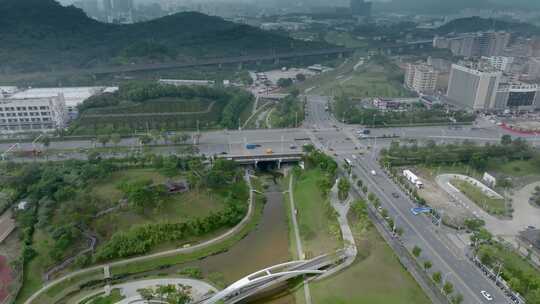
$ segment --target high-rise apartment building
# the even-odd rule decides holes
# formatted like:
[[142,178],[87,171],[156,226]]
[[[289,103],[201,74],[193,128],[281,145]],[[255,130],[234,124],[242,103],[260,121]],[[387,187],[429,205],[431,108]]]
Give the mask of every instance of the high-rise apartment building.
[[502,72],[495,69],[489,65],[485,64],[472,64],[468,66],[453,64],[451,69],[447,93],[447,98],[454,103],[473,110],[487,110],[495,108],[496,93],[502,76]]
[[505,72],[509,72],[511,69],[512,63],[514,62],[514,58],[512,57],[498,56],[493,56],[489,57],[481,57],[487,62],[496,69]]
[[435,37],[433,41],[433,46],[436,48],[449,48],[454,55],[469,57],[490,56],[498,56],[502,55],[510,39],[510,33],[504,32],[484,32],[482,33],[469,33],[451,37]]
[[432,66],[425,64],[412,64],[408,63],[405,75],[405,83],[408,88],[417,92],[422,93],[431,93],[435,91],[437,83],[438,73]]

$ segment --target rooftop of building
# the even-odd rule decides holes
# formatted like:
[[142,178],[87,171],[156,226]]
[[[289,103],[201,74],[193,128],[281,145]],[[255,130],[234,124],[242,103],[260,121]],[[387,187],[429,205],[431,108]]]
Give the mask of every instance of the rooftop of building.
[[94,87],[66,87],[44,88],[33,88],[23,89],[9,96],[10,99],[28,99],[57,97],[61,94],[63,95],[67,106],[75,106],[81,103],[88,98],[94,95],[102,93],[111,93],[117,91],[119,87],[100,87],[96,86]]

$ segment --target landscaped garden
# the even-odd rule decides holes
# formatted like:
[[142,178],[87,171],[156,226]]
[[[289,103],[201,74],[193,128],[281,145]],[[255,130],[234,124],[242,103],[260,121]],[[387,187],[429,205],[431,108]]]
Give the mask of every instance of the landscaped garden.
[[113,133],[130,134],[137,131],[160,130],[166,130],[228,128],[238,128],[238,118],[244,121],[248,118],[253,102],[253,96],[247,92],[234,88],[200,87],[165,85],[149,82],[129,83],[121,85],[118,91],[114,93],[106,93],[92,97],[84,101],[79,107],[79,116],[70,127],[69,133],[80,135],[109,134]]
[[[219,159],[210,167],[199,157],[189,157],[183,158],[154,156],[146,159],[133,158],[118,160],[72,161],[58,163],[26,164],[4,164],[2,168],[3,176],[2,191],[9,191],[28,202],[16,211],[16,219],[23,232],[23,249],[19,263],[25,265],[24,285],[18,300],[24,299],[41,286],[43,278],[53,278],[69,271],[96,263],[145,254],[158,250],[177,248],[208,238],[238,223],[245,215],[247,210],[248,192],[242,173],[234,163]],[[63,266],[57,266],[68,260]]]
[[505,199],[493,197],[486,194],[478,187],[467,181],[457,179],[453,179],[450,183],[458,189],[466,196],[477,205],[487,212],[493,215],[503,215],[507,213]]

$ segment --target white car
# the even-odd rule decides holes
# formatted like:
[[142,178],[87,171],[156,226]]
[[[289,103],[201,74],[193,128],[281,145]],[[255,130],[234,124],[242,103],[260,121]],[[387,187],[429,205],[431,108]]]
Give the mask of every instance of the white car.
[[493,299],[493,298],[489,293],[484,290],[482,290],[481,293],[484,298],[489,301],[492,301]]

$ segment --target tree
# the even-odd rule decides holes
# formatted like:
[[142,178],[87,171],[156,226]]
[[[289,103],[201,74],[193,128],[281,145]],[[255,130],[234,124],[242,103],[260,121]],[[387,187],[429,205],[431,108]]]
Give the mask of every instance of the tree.
[[350,188],[350,184],[348,180],[344,178],[340,178],[339,182],[338,183],[338,196],[341,201],[344,201],[348,196]]
[[285,88],[290,87],[293,83],[292,79],[288,78],[280,78],[279,80],[278,78],[277,85],[280,87]]
[[146,135],[142,135],[139,139],[141,143],[141,144],[145,145],[151,142],[152,140],[153,139],[149,136],[145,134]]
[[464,299],[463,300],[463,296],[462,294],[458,294],[454,296],[451,299],[451,303],[454,304],[460,304],[462,303]]
[[115,133],[110,136],[110,138],[111,142],[116,146],[121,142],[121,138],[120,134],[116,133]]
[[364,194],[368,192],[368,189],[366,185],[365,185],[363,186],[362,187],[362,191]]
[[506,134],[501,137],[501,144],[506,146],[507,145],[513,144],[512,143],[512,137],[510,135]]
[[420,256],[422,249],[419,247],[415,245],[413,249],[412,250],[413,255],[417,258]]
[[450,282],[445,282],[445,284],[443,286],[443,292],[447,295],[451,294],[453,292],[454,288],[453,284]]
[[441,284],[440,283],[442,279],[442,276],[440,272],[437,272],[433,273],[432,277],[433,281],[437,284]]
[[154,297],[154,290],[151,288],[140,288],[142,289],[137,289],[137,291],[144,300],[149,301],[153,299]]
[[97,140],[99,142],[104,146],[111,140],[111,136],[107,134],[101,134],[103,135],[98,135]]
[[426,272],[427,271],[432,267],[432,262],[430,261],[424,261],[423,266]]
[[189,138],[190,136],[188,134],[184,133],[177,133],[179,134],[175,134],[172,138],[173,143],[176,144],[182,144],[186,142]]
[[42,144],[45,148],[48,148],[50,146],[51,140],[49,136],[45,135],[40,139],[40,140]]
[[296,76],[296,80],[300,82],[302,82],[306,80],[306,76],[304,74],[300,73],[299,72]]

